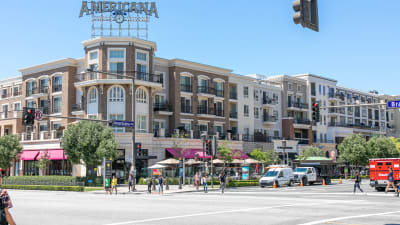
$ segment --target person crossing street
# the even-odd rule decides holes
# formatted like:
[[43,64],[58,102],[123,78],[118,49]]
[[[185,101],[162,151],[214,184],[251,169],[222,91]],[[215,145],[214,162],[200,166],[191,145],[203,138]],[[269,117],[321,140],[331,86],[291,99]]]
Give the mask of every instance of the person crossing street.
[[202,178],[203,187],[204,193],[207,193],[208,191],[207,180],[207,176],[205,173],[204,176]]
[[355,194],[357,189],[358,188],[362,193],[365,192],[361,189],[360,185],[361,181],[361,178],[358,171],[355,172],[354,187],[353,194]]
[[220,177],[220,187],[223,195],[224,191],[226,184],[226,176],[225,171],[222,171]]

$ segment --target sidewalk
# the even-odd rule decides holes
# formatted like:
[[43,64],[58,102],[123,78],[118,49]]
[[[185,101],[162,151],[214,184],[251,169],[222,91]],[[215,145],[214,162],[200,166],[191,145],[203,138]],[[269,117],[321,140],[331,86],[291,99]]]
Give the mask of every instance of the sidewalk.
[[[166,190],[166,186],[164,184],[164,194],[178,193],[197,192],[203,192],[203,185],[199,186],[199,190],[196,190],[195,186],[191,185],[186,185],[182,186],[182,189],[179,189],[179,185],[169,185],[169,190]],[[127,184],[123,184],[118,186],[118,194],[147,194],[147,185],[136,185],[136,189],[133,193],[128,191],[128,186]],[[219,190],[219,185],[214,185],[214,188],[211,188],[211,185],[208,186],[208,191],[214,191]],[[105,194],[105,190],[101,190],[97,191],[93,191],[90,193],[99,194]],[[157,193],[158,195],[158,187],[156,184],[156,188],[154,191],[152,188],[152,194]]]

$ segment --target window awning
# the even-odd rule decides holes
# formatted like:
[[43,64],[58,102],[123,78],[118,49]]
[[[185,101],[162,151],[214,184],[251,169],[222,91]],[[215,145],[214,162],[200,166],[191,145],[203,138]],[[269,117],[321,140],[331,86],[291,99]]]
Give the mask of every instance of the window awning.
[[35,160],[36,158],[39,154],[39,150],[23,150],[21,154],[20,155],[20,159],[23,160]]
[[[62,160],[63,158],[63,149],[50,149],[46,150],[41,150],[39,156],[37,157],[38,161],[47,151],[49,159],[52,160]],[[67,157],[68,156],[64,155],[64,159],[67,159]]]

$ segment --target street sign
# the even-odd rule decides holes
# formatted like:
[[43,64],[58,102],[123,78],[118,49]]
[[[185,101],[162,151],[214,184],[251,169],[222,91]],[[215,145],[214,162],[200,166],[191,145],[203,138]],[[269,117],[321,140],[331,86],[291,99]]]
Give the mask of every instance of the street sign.
[[279,146],[276,148],[281,149],[293,149],[293,147],[287,147],[283,146],[285,147]]
[[400,108],[400,101],[388,101],[387,106],[389,108]]
[[132,121],[127,121],[113,120],[112,122],[112,126],[117,127],[134,127],[134,122]]
[[42,120],[42,117],[43,115],[41,111],[36,111],[35,114],[35,119],[38,120]]

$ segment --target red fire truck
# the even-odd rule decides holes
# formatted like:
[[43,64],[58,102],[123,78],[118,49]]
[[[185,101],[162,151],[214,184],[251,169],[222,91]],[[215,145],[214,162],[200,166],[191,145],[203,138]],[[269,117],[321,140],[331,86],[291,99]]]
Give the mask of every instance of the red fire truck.
[[378,158],[376,159],[370,159],[369,161],[370,179],[370,183],[371,187],[373,187],[378,191],[384,191],[388,183],[388,178],[389,168],[391,167],[393,170],[393,174],[395,185],[397,185],[400,181],[400,158]]

